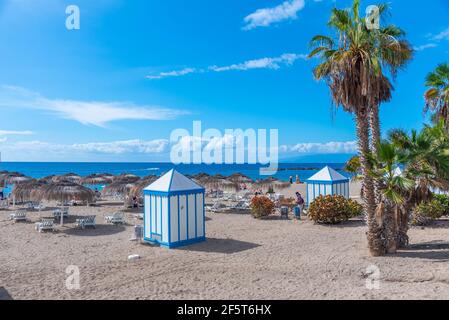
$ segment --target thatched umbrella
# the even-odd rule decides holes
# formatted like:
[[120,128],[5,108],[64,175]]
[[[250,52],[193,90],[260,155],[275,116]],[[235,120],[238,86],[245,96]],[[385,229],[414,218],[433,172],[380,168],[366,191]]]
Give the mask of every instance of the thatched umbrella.
[[31,201],[33,199],[31,195],[34,192],[47,185],[45,182],[35,180],[31,180],[31,181],[26,182],[16,185],[14,189],[11,194],[12,198],[13,196],[14,201],[18,199],[20,202]]
[[31,197],[36,200],[58,201],[65,202],[73,200],[84,201],[88,203],[94,203],[95,195],[93,191],[85,187],[73,182],[67,181],[61,181],[59,182],[55,182],[45,185],[31,193]]
[[21,173],[17,172],[9,172],[5,171],[1,173],[0,174],[0,180],[4,186],[6,184],[11,184],[13,185],[25,182],[32,180],[32,178],[28,177]]
[[92,174],[81,179],[80,183],[84,185],[90,185],[109,184],[113,182],[114,177],[110,175],[98,174]]
[[130,191],[135,185],[135,183],[128,183],[128,182],[124,180],[121,180],[114,182],[105,187],[101,192],[102,196],[117,196],[124,197],[128,195]]
[[114,177],[112,182],[114,183],[118,182],[122,183],[126,183],[131,184],[136,182],[140,180],[140,177],[137,176],[132,174],[122,174]]
[[39,182],[50,183],[52,183],[54,178],[55,178],[55,175],[48,175],[50,176],[43,177],[38,179]]
[[253,181],[251,178],[241,173],[235,173],[233,174],[227,178],[228,180],[239,183],[252,183]]
[[269,177],[267,178],[258,180],[254,182],[253,187],[264,189],[269,189],[270,187],[278,189],[285,189],[291,186],[289,182],[285,182],[273,177]]
[[158,176],[152,175],[143,178],[134,184],[134,186],[130,189],[129,196],[131,197],[135,197],[139,199],[142,198],[142,193],[144,188],[145,188],[151,184],[158,179]]
[[66,181],[74,183],[79,184],[82,178],[80,175],[73,173],[68,173],[66,174],[53,177],[53,182],[57,183]]

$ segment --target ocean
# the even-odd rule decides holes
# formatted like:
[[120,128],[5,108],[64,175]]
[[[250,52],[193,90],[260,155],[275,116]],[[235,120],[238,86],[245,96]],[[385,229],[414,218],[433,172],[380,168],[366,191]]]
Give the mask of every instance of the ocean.
[[[184,174],[188,174],[207,173],[212,175],[219,174],[226,176],[239,172],[246,175],[255,180],[267,177],[259,174],[260,165],[252,164],[212,165],[199,164],[179,165],[174,165],[170,163],[88,163],[84,162],[80,163],[65,163],[23,162],[0,162],[0,170],[15,171],[19,172],[34,178],[40,178],[51,175],[60,175],[68,173],[73,173],[84,176],[96,173],[108,173],[116,175],[123,173],[130,173],[141,177],[149,175],[160,175],[174,168],[178,171]],[[294,178],[298,175],[301,181],[304,181],[321,169],[327,165],[339,171],[343,174],[348,175],[343,171],[344,163],[281,163],[279,166],[279,171],[273,176],[281,180],[288,181],[290,176]]]

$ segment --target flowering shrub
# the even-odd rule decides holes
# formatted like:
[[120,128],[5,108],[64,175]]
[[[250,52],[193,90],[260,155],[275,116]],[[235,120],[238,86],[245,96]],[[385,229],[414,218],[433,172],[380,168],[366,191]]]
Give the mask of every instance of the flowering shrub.
[[431,222],[440,218],[445,214],[445,208],[443,204],[435,199],[428,203],[423,203],[417,206],[414,211],[412,217],[412,222],[411,220],[412,225],[418,226],[422,226],[430,224]]
[[363,207],[361,204],[354,200],[350,199],[348,200],[347,198],[348,203],[348,207],[350,212],[349,218],[354,218],[359,216],[363,214]]
[[320,196],[315,199],[311,204],[308,211],[308,215],[310,219],[317,223],[330,224],[335,224],[343,222],[362,213],[362,206],[353,200],[349,200],[344,197],[340,195],[328,195],[326,196]]
[[268,198],[263,196],[257,196],[252,199],[250,207],[251,207],[251,213],[254,218],[260,218],[265,217],[273,213],[275,206],[274,202]]

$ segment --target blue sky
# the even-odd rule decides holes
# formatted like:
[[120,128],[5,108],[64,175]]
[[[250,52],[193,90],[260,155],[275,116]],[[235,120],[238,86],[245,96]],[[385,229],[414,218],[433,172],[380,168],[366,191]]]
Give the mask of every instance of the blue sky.
[[[310,74],[316,61],[303,58],[308,52],[308,42],[313,35],[327,33],[326,23],[332,6],[347,7],[351,1],[313,0],[216,0],[212,1],[198,0],[127,0],[0,0],[0,149],[4,161],[168,161],[170,132],[178,127],[192,130],[192,121],[201,120],[204,128],[279,129],[280,144],[284,146],[281,157],[297,157],[350,152],[355,150],[355,132],[352,117],[340,111],[332,118],[329,92],[325,84],[316,82]],[[424,120],[422,113],[425,75],[440,63],[449,60],[449,2],[445,0],[413,1],[393,0],[390,21],[402,27],[417,50],[413,62],[397,77],[393,101],[382,106],[381,118],[384,132],[392,128],[419,128]],[[72,3],[80,7],[80,30],[66,30],[66,7]],[[376,2],[362,1],[363,8]]]

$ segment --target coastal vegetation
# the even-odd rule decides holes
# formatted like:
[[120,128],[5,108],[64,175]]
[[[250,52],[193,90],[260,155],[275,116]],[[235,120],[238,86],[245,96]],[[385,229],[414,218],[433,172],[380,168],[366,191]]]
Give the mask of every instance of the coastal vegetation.
[[320,196],[315,199],[311,204],[308,211],[308,217],[312,220],[317,223],[326,224],[337,224],[358,216],[362,214],[363,210],[361,205],[355,201],[351,199],[347,199],[343,196],[339,195],[328,195],[326,196]]

